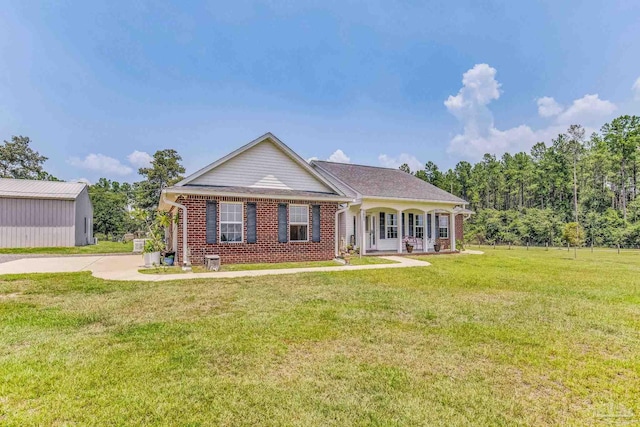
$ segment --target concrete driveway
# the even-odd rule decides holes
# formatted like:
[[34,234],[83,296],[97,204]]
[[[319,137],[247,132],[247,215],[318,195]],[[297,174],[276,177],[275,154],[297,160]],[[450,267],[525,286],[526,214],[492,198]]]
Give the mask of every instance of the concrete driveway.
[[27,257],[5,261],[0,264],[0,274],[49,273],[57,273],[87,271],[108,271],[112,270],[116,271],[124,269],[129,270],[133,269],[137,270],[142,263],[142,255],[136,255],[115,256],[111,255],[96,255],[94,256],[51,256]]
[[380,257],[396,262],[388,264],[351,265],[324,267],[312,267],[281,269],[253,270],[224,272],[168,274],[142,274],[137,271],[143,267],[143,259],[142,255],[111,256],[107,255],[98,255],[94,256],[73,256],[38,258],[26,258],[0,263],[0,274],[57,273],[91,271],[94,276],[108,280],[141,281],[156,281],[181,280],[199,278],[230,278],[290,274],[312,272],[327,272],[395,268],[422,267],[429,266],[430,263],[405,257],[392,256]]

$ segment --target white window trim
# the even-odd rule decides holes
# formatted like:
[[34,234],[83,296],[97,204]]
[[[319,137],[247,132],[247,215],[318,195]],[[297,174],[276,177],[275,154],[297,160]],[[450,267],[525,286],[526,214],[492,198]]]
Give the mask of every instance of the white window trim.
[[[309,214],[310,215],[309,205],[299,204],[290,204],[288,208],[289,219],[288,232],[289,235],[288,242],[299,243],[309,242],[310,226]],[[306,225],[307,227],[306,240],[291,240],[291,225]],[[306,218],[306,222],[295,222],[291,221],[291,207],[302,207],[306,208],[307,212]]]
[[[219,224],[218,224],[220,232],[219,242],[223,244],[239,244],[244,243],[244,229],[245,215],[244,202],[231,202],[223,201],[219,202],[220,207],[218,216],[218,220]],[[222,221],[222,204],[230,204],[241,205],[241,210],[242,218],[241,222],[233,221]],[[221,225],[224,224],[241,224],[241,241],[222,241],[222,230]]]
[[[438,238],[443,239],[448,239],[450,234],[449,233],[449,217],[446,215],[442,215],[438,217]],[[441,226],[441,221],[443,218],[447,220],[446,221],[447,225],[444,227]],[[446,230],[446,237],[442,237],[441,234],[441,230]]]
[[[385,235],[386,239],[397,239],[399,234],[399,218],[397,213],[385,213]],[[396,231],[396,237],[389,237],[389,233],[390,229],[394,229],[395,227]],[[396,217],[395,225],[389,225],[390,223],[390,217],[392,215]]]
[[[425,238],[425,225],[424,214],[414,214],[413,232],[413,236],[418,239],[417,235],[417,231],[418,229],[422,229],[422,237],[419,237],[423,239]],[[418,225],[418,217],[422,217],[422,225]]]

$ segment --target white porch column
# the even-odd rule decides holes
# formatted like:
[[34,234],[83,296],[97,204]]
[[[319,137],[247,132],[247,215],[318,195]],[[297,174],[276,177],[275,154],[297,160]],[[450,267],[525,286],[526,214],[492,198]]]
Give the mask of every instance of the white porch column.
[[434,246],[437,241],[436,228],[437,230],[436,223],[435,210],[432,210],[431,213],[431,234]]
[[365,236],[366,231],[366,223],[365,225],[366,218],[366,214],[364,210],[360,208],[360,226],[361,230],[360,237],[361,235],[360,255],[366,255],[366,242],[367,236]]
[[404,231],[404,228],[402,222],[402,210],[398,210],[397,217],[398,243],[398,248],[397,252],[401,254],[403,251],[403,244],[402,240]]
[[456,230],[455,223],[455,213],[450,213],[449,227],[450,245],[451,251],[455,251],[456,249],[456,241],[455,228]]
[[429,251],[429,240],[428,236],[429,234],[429,230],[427,229],[428,223],[427,225],[428,211],[424,210],[426,211],[423,211],[423,249],[424,253]]

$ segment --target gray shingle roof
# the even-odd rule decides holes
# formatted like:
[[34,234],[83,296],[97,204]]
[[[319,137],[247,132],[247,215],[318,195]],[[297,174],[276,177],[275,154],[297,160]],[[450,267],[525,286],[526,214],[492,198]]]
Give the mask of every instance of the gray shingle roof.
[[[364,197],[379,197],[417,199],[428,201],[447,202],[459,204],[468,202],[416,177],[397,169],[320,161],[313,161],[312,165],[342,189],[345,185],[359,194]],[[355,197],[356,194],[349,194]]]
[[4,178],[0,178],[0,197],[19,198],[59,199],[68,200],[75,200],[86,186],[84,183],[34,180]]
[[319,192],[296,190],[281,189],[254,187],[224,186],[190,185],[176,186],[166,188],[166,192],[177,193],[183,192],[188,194],[192,190],[207,192],[214,194],[240,194],[253,195],[267,198],[277,196],[290,197],[305,197],[310,200],[323,199],[344,199],[344,197],[331,192]]

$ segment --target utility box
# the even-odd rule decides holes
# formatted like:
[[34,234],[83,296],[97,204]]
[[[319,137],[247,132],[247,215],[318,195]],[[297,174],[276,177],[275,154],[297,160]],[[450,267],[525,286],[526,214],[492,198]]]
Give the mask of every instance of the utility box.
[[219,271],[220,267],[220,256],[218,255],[205,255],[205,266],[207,270],[214,271]]
[[146,240],[147,239],[134,239],[133,242],[133,253],[143,253]]

